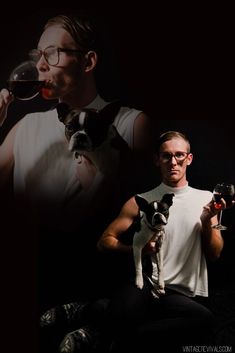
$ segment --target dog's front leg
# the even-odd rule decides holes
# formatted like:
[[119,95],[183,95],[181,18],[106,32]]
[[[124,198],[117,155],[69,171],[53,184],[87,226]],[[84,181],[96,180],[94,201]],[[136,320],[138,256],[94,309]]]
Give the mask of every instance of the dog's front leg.
[[142,252],[142,248],[133,244],[133,251],[135,267],[136,274],[135,281],[136,286],[141,289],[143,288],[143,281],[142,264],[142,257],[141,259]]
[[153,277],[157,280],[157,284],[155,281],[154,289],[152,291],[153,296],[157,298],[159,298],[159,296],[165,293],[164,287],[165,287],[164,279],[163,274],[163,261],[162,252],[161,248],[152,256],[153,270]]
[[161,293],[162,293],[166,292],[164,290],[165,282],[164,284],[163,271],[163,262],[162,249],[161,247],[156,255],[157,257],[158,274],[158,279],[159,289]]

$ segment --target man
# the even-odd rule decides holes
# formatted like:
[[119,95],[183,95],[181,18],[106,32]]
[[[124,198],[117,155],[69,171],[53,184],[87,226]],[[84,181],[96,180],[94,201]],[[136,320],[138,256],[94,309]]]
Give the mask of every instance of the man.
[[[133,188],[141,188],[140,183],[134,183],[138,178],[133,178],[134,185],[130,184],[131,168],[125,178],[126,168],[122,168],[121,177],[114,176],[112,181],[105,184],[91,197],[90,190],[99,171],[89,158],[83,155],[77,160],[68,149],[69,144],[65,134],[65,127],[58,117],[57,108],[45,112],[28,114],[13,127],[0,147],[0,187],[3,194],[13,175],[14,192],[18,196],[13,215],[5,206],[3,213],[16,219],[17,231],[24,227],[24,234],[39,234],[39,297],[40,311],[44,312],[48,307],[72,301],[83,295],[95,296],[100,287],[97,285],[98,277],[94,274],[97,267],[96,257],[96,246],[97,238],[103,231]],[[98,60],[96,34],[91,24],[85,17],[77,18],[60,15],[48,20],[36,48],[30,52],[30,58],[36,62],[40,80],[46,82],[42,94],[45,99],[58,99],[59,103],[64,103],[71,109],[79,110],[86,108],[100,110],[108,104],[98,93],[94,75]],[[113,124],[134,155],[148,150],[150,121],[144,113],[138,110],[125,107],[121,107],[113,120]],[[15,97],[6,89],[0,91],[0,124],[6,120],[8,107]],[[6,227],[11,230],[12,222],[6,222]],[[123,184],[119,186],[119,179]]]
[[[134,342],[138,342],[136,346],[147,349],[148,345],[154,347],[160,343],[167,347],[182,350],[182,345],[189,344],[202,344],[206,338],[202,335],[211,331],[212,315],[208,309],[199,303],[208,295],[207,260],[217,260],[223,248],[223,239],[219,230],[211,227],[217,223],[217,217],[218,209],[215,207],[211,192],[190,187],[187,180],[186,172],[193,160],[193,156],[190,150],[190,144],[186,136],[176,131],[168,131],[160,136],[156,150],[155,161],[161,172],[162,182],[159,186],[141,195],[149,202],[161,199],[165,193],[174,193],[173,204],[169,210],[169,216],[168,223],[165,227],[165,236],[163,244],[163,269],[166,293],[158,299],[153,299],[151,293],[151,287],[145,277],[145,284],[142,290],[138,289],[133,282],[125,286],[115,296],[110,305],[110,319],[118,339],[129,340],[132,350]],[[98,247],[102,252],[125,253],[132,257],[133,250],[131,245],[124,244],[126,232],[139,216],[139,208],[133,196],[123,207],[119,215],[107,228],[98,242]],[[155,244],[150,242],[145,248],[145,254],[153,253],[155,249]],[[222,210],[227,205],[223,199],[221,205]],[[142,337],[142,342],[138,341],[138,337]]]
[[[26,117],[12,128],[1,147],[0,162],[1,173],[0,185],[4,186],[14,168],[14,188],[19,193],[27,193],[35,202],[40,203],[45,200],[60,206],[66,200],[68,205],[75,196],[78,200],[82,190],[88,190],[97,173],[95,166],[84,155],[78,162],[73,158],[73,154],[68,153],[68,144],[64,135],[64,125],[58,119],[57,110],[54,109],[41,114],[37,113]],[[96,51],[95,33],[89,22],[85,20],[75,20],[62,15],[49,20],[41,37],[36,50],[31,51],[31,58],[36,61],[39,74],[39,80],[45,81],[46,87],[43,91],[43,97],[47,99],[57,99],[61,102],[66,103],[71,109],[94,108],[99,110],[108,104],[98,94],[94,77],[94,73],[98,58]],[[114,120],[114,124],[120,134],[130,147],[136,150],[141,150],[148,140],[147,132],[149,120],[143,112],[127,108],[122,108]],[[0,119],[1,125],[6,117],[8,105],[13,101],[14,97],[4,88],[0,94]],[[47,219],[51,225],[55,220],[52,216],[48,219],[44,203],[40,210]],[[74,227],[71,221],[65,225],[66,229]],[[54,212],[58,229],[59,225],[58,213]]]

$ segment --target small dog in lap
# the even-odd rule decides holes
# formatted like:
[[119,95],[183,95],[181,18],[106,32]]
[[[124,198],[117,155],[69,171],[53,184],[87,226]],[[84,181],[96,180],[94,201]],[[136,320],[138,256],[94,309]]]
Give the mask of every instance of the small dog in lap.
[[137,287],[141,289],[143,288],[142,252],[142,250],[148,242],[155,242],[156,249],[156,253],[151,256],[153,271],[154,283],[150,277],[149,279],[153,287],[152,293],[154,297],[158,298],[160,295],[165,293],[164,288],[163,269],[162,246],[164,240],[165,226],[167,224],[169,215],[169,209],[173,202],[174,194],[165,194],[160,201],[156,200],[150,203],[140,195],[136,195],[135,198],[136,202],[140,209],[141,217],[140,230],[134,234],[133,243],[133,251],[136,274],[136,278],[135,282]]

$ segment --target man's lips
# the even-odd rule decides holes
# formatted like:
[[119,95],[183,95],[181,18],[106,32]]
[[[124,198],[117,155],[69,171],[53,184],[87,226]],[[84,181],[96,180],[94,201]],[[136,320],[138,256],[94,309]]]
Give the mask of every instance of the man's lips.
[[51,81],[47,80],[43,80],[44,82],[44,87],[47,88],[53,88],[53,85]]
[[172,169],[168,171],[168,173],[172,174],[176,174],[180,171],[173,169]]
[[53,89],[54,87],[52,82],[48,80],[46,80],[45,79],[44,84],[41,90],[42,97],[46,99],[52,97],[53,95]]

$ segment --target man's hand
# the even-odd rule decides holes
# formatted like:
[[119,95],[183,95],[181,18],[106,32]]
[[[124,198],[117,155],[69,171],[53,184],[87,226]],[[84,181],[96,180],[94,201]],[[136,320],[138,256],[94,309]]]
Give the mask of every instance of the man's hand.
[[218,209],[218,204],[212,199],[208,204],[203,207],[203,211],[200,218],[203,223],[203,221],[207,221],[209,220],[215,216],[222,210],[226,208],[226,201],[225,203],[224,199],[221,199],[220,207]]
[[[222,210],[231,208],[235,203],[235,201],[232,201],[232,203],[228,205],[226,203],[224,199],[223,198],[220,200],[220,204],[217,203],[212,199],[207,205],[203,207],[203,211],[200,218],[202,222],[210,220],[211,218],[215,216]],[[219,204],[219,208],[218,206]]]
[[2,89],[0,92],[0,126],[1,126],[6,118],[7,114],[7,110],[10,103],[14,100],[14,96],[6,89]]
[[77,176],[80,182],[83,189],[84,190],[85,190],[89,189],[92,185],[95,178],[97,172],[97,168],[95,166],[89,159],[84,156],[80,156],[78,157],[77,172]]
[[151,241],[149,242],[144,246],[143,250],[143,254],[146,255],[153,255],[157,252],[156,243],[157,242]]

